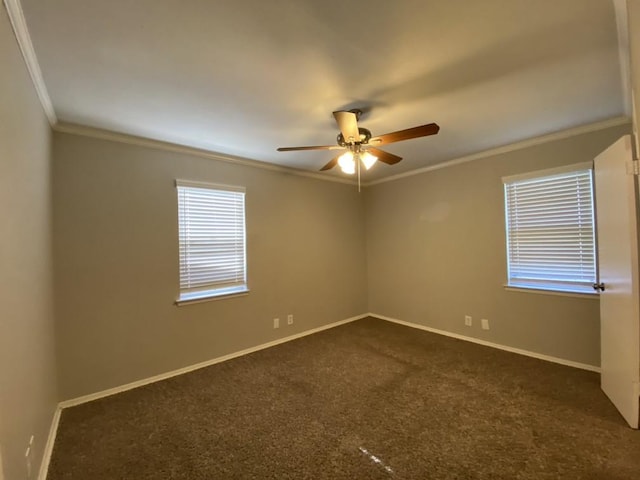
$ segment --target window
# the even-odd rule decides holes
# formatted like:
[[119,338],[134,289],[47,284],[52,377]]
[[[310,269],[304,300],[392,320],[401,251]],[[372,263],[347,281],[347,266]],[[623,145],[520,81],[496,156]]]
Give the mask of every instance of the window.
[[180,275],[180,294],[177,303],[247,292],[246,273],[244,188],[206,184],[177,180]]
[[591,164],[580,164],[518,176],[503,178],[505,196],[508,269],[508,286],[574,292],[593,293],[592,285],[596,280],[596,254],[594,224],[593,189]]

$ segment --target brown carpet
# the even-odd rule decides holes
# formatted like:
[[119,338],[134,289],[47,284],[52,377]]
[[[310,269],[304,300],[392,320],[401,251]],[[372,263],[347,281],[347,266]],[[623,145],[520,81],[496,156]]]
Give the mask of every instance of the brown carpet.
[[49,472],[48,480],[251,479],[633,479],[640,479],[640,433],[630,430],[600,390],[597,374],[537,360],[377,320],[365,319],[175,378],[64,410]]

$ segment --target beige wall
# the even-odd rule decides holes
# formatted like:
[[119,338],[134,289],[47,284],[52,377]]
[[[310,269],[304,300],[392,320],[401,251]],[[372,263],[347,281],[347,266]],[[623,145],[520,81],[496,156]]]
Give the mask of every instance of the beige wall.
[[[33,472],[38,468],[56,402],[127,383],[283,337],[368,311],[498,343],[594,365],[599,363],[598,301],[505,291],[504,233],[501,176],[587,160],[629,129],[622,127],[547,144],[368,188],[363,196],[353,187],[219,162],[213,160],[65,134],[55,134],[54,177],[55,233],[54,239],[57,330],[53,326],[51,231],[50,131],[22,59],[4,9],[0,10],[0,216],[4,222],[0,241],[0,301],[4,308],[0,321],[0,465],[6,479],[26,478],[24,453],[30,435],[35,435]],[[249,296],[180,307],[174,306],[178,278],[175,177],[247,186]],[[479,328],[479,318],[490,318],[492,329],[486,333]],[[475,317],[472,329],[462,326],[465,313]],[[271,329],[274,316],[281,317],[281,329]],[[288,312],[295,315],[295,325],[285,326]],[[631,29],[632,57],[638,43]],[[634,86],[638,86],[637,64],[633,62]],[[53,334],[58,336],[56,360]]]
[[[54,133],[54,234],[56,305],[61,398],[68,399],[106,389],[244,349],[366,312],[366,288],[363,199],[356,187],[191,156],[62,133]],[[246,199],[249,296],[177,307],[173,304],[178,292],[178,241],[175,178],[246,186]],[[272,329],[272,318],[281,318],[281,329]],[[287,327],[286,314],[295,314],[295,324]]]
[[[370,311],[379,314],[558,357],[594,365],[599,364],[599,320],[597,300],[505,291],[504,221],[501,176],[588,160],[629,129],[617,127],[489,158],[367,188],[365,194],[358,194],[355,187],[226,163],[205,158],[62,133],[54,133],[54,244],[57,329],[61,398],[70,399],[152,376]],[[248,296],[178,307],[173,304],[178,286],[176,178],[246,186],[247,190],[247,230],[249,285],[252,291]],[[470,313],[477,323],[471,328],[463,327],[463,316]],[[479,329],[480,317],[492,321],[488,333]],[[286,313],[295,314],[295,325],[285,326]],[[272,318],[281,317],[281,329],[272,329]]]
[[35,479],[57,400],[54,349],[52,294],[50,184],[50,129],[23,61],[5,10],[0,6],[0,217],[2,224],[0,238],[0,346],[0,447],[5,478],[9,480],[26,478],[26,464],[24,455],[30,436],[34,434],[33,475]]
[[[507,291],[503,288],[506,278],[503,188],[500,177],[573,163],[588,161],[623,134],[628,133],[629,127],[625,126],[573,137],[373,186],[366,189],[366,216],[369,311],[375,313],[501,344],[592,365],[599,365],[599,304],[598,300]],[[480,318],[489,318],[491,328],[488,332],[480,329]],[[475,321],[472,327],[464,327],[464,315],[471,315]]]

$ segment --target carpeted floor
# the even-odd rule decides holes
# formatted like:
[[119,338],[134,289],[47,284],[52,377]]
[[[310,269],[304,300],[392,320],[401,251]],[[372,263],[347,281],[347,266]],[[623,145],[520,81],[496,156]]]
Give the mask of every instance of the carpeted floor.
[[597,374],[525,357],[373,319],[365,319],[165,381],[64,410],[47,480],[250,479],[564,479],[640,479],[640,432],[630,430],[600,390]]

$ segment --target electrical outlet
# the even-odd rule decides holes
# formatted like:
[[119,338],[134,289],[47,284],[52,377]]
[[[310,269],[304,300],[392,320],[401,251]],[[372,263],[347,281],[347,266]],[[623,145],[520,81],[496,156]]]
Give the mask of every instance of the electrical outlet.
[[487,319],[482,319],[481,321],[481,325],[483,330],[489,330],[489,320]]
[[273,321],[273,327],[274,329],[278,329],[280,325],[280,321],[279,318],[274,318]]
[[293,314],[289,314],[288,316],[287,314],[287,323],[288,325],[292,325],[294,321],[293,316]]
[[472,317],[468,315],[465,315],[465,326],[472,326]]

